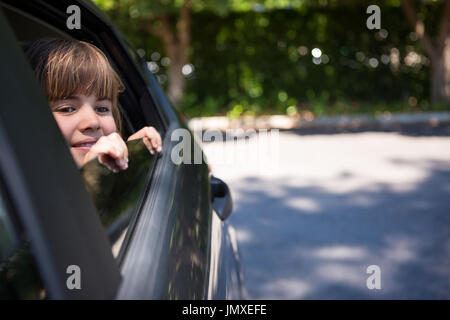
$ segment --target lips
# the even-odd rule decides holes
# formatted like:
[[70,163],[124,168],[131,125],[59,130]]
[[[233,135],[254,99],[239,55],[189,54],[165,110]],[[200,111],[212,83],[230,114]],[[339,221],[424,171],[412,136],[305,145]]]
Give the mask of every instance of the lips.
[[73,146],[75,147],[92,147],[94,143],[83,143],[81,144],[77,144]]
[[79,141],[73,144],[72,145],[73,148],[82,149],[90,149],[97,141],[97,139],[84,139],[86,140]]

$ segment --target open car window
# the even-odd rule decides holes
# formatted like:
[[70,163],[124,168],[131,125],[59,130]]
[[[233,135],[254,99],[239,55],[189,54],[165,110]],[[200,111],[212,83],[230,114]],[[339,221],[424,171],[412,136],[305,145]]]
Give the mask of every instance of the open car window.
[[[23,49],[30,43],[38,39],[51,37],[55,38],[76,39],[92,43],[105,53],[113,67],[118,73],[126,88],[124,92],[120,94],[118,104],[122,117],[124,141],[130,135],[145,126],[154,126],[164,138],[164,126],[161,119],[160,113],[156,108],[150,96],[146,91],[145,81],[141,81],[142,75],[140,69],[134,69],[106,30],[89,29],[88,12],[84,12],[86,19],[81,31],[67,29],[65,23],[65,12],[63,19],[46,19],[45,15],[50,13],[43,10],[34,10],[31,14],[8,4],[0,3],[0,7],[13,31],[17,40]],[[129,151],[129,165],[128,169],[117,174],[112,173],[95,160],[85,165],[81,170],[86,186],[97,209],[101,221],[109,238],[114,256],[120,260],[121,254],[125,247],[130,228],[137,217],[135,213],[138,212],[141,199],[151,178],[153,165],[157,157],[150,154],[141,140],[127,143]]]
[[141,197],[145,194],[145,190],[152,173],[152,165],[156,159],[157,155],[151,155],[142,140],[138,139],[127,143],[129,159],[129,165],[128,169],[115,173],[106,167],[99,163],[97,159],[92,160],[81,168],[81,172],[87,188],[98,211],[102,224],[106,229],[111,243],[114,256],[120,260],[120,252],[123,251],[127,232],[133,225],[132,221],[136,219],[142,201]]
[[147,77],[143,74],[140,63],[135,61],[137,59],[132,48],[127,44],[128,51],[118,50],[121,44],[116,41],[107,26],[99,26],[96,21],[90,19],[88,11],[84,12],[84,21],[82,30],[69,30],[66,26],[66,14],[64,8],[64,13],[56,19],[55,12],[50,12],[44,9],[36,10],[30,7],[33,14],[20,10],[9,4],[0,2],[0,6],[20,45],[24,48],[33,41],[44,38],[77,39],[91,43],[99,48],[107,57],[113,67],[120,77],[126,88],[124,92],[119,95],[119,106],[123,120],[124,128],[123,132],[127,135],[137,131],[147,125],[154,126],[163,138],[166,126],[164,113],[154,104],[154,97],[150,97]]

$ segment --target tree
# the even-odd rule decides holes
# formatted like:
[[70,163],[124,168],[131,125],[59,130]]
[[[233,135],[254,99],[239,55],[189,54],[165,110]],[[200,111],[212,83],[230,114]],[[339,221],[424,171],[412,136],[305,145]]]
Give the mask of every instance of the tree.
[[281,0],[150,0],[92,0],[115,20],[121,19],[127,23],[135,23],[148,34],[157,37],[162,41],[166,54],[169,58],[167,95],[174,105],[178,106],[186,86],[186,79],[182,72],[182,67],[189,62],[188,50],[190,45],[190,38],[191,14],[192,10],[198,11],[207,10],[223,15],[232,10],[240,11],[273,9],[287,7],[291,8],[301,6],[305,0],[293,0],[289,1]]
[[186,80],[181,68],[189,62],[188,50],[190,43],[190,36],[191,14],[192,9],[201,10],[213,10],[219,13],[225,13],[227,6],[226,1],[214,0],[155,0],[151,1],[145,0],[94,0],[95,3],[115,20],[120,20],[130,23],[137,24],[140,29],[145,30],[148,35],[154,36],[160,39],[164,45],[165,53],[171,61],[168,67],[168,80],[167,94],[172,103],[177,106],[181,99],[186,85]]
[[192,0],[183,0],[180,10],[178,21],[174,29],[169,18],[168,13],[163,13],[157,18],[148,18],[142,21],[143,28],[153,35],[160,38],[163,41],[167,56],[170,58],[171,62],[168,69],[169,84],[167,94],[172,103],[177,106],[182,97],[186,84],[186,80],[182,72],[182,67],[188,63],[188,56],[187,52],[190,42],[190,31]]
[[423,48],[430,59],[431,63],[431,101],[434,103],[443,103],[450,106],[450,0],[445,0],[439,27],[439,33],[435,39],[432,39],[430,35],[425,29],[424,22],[418,17],[418,13],[413,0],[401,0],[404,13],[407,19],[420,39]]
[[[111,16],[113,20],[120,20],[132,24],[137,24],[138,28],[146,31],[147,34],[157,37],[163,42],[166,54],[170,60],[170,64],[168,67],[168,75],[169,81],[167,91],[168,96],[172,103],[177,106],[182,96],[185,87],[186,81],[182,73],[183,66],[188,63],[188,49],[190,41],[190,31],[192,0],[161,0],[157,1],[133,0],[121,0],[117,1],[107,0],[93,0],[98,6]],[[179,11],[178,20],[174,23],[172,22],[173,16]]]

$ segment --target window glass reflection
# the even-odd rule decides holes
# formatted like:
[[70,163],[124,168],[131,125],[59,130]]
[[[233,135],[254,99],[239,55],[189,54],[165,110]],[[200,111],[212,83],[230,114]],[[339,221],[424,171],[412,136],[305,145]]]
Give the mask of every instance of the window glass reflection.
[[128,226],[138,207],[140,198],[143,192],[150,168],[155,156],[150,154],[142,140],[138,139],[127,143],[129,155],[129,165],[128,169],[117,173],[111,171],[100,163],[95,159],[83,166],[81,171],[88,190],[93,200],[99,214],[102,224],[106,229],[112,246],[114,257],[118,255],[120,248],[125,236]]
[[0,192],[0,299],[43,299],[47,297],[28,242],[24,240],[22,235],[17,232],[12,222],[4,199]]

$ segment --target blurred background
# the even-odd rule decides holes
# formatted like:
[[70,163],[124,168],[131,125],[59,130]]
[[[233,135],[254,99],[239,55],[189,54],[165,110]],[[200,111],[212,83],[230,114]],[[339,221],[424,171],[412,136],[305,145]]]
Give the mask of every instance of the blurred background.
[[[450,20],[450,15],[444,11],[444,1],[404,1],[403,6],[400,0],[376,1],[381,10],[381,30],[369,30],[365,25],[370,15],[365,12],[371,1],[247,0],[94,0],[96,4],[105,11],[149,63],[149,67],[170,96],[173,103],[188,117],[207,116],[220,114],[229,116],[271,114],[289,114],[310,110],[314,115],[352,113],[371,113],[387,111],[410,111],[448,110],[449,99],[449,67],[443,60],[446,47],[443,43],[448,37],[448,26],[443,28],[444,22]],[[441,91],[440,86],[447,86],[445,93]]]
[[[211,160],[222,154],[245,154],[230,163],[212,163],[215,174],[231,186],[235,208],[230,220],[238,235],[249,298],[284,299],[403,298],[450,299],[450,0],[394,0],[376,1],[379,11],[379,28],[369,29],[377,21],[373,11],[367,11],[371,1],[341,0],[94,0],[126,36],[154,74],[176,108],[189,119],[200,118],[211,129],[227,129],[241,119],[266,119],[262,128],[280,129],[275,140],[255,133],[237,141],[205,143],[205,151]],[[381,289],[368,289],[369,265],[378,265],[381,271]],[[225,125],[218,126],[206,120],[219,117]],[[270,167],[257,161],[272,158]],[[259,129],[256,120],[245,127]]]

